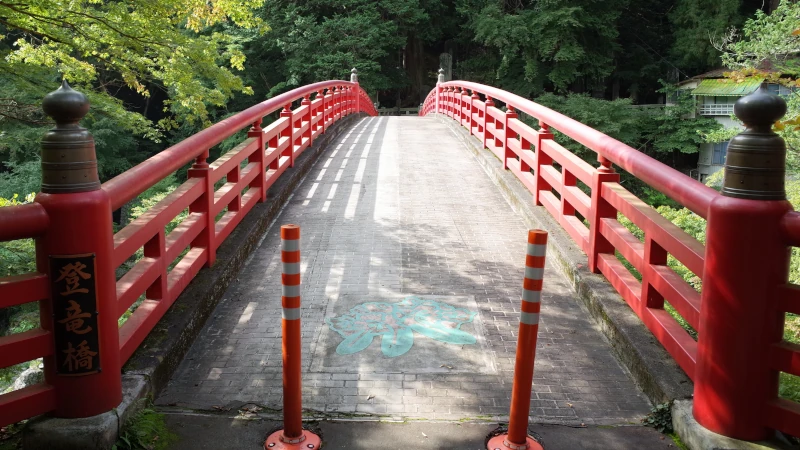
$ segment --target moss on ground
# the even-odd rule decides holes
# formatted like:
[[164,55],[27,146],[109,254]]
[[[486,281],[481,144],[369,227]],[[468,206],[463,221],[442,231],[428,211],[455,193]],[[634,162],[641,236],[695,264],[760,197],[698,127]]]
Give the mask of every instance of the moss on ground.
[[167,428],[164,415],[149,408],[145,408],[137,413],[125,426],[117,442],[112,448],[112,450],[167,450],[169,446],[177,441],[178,437]]

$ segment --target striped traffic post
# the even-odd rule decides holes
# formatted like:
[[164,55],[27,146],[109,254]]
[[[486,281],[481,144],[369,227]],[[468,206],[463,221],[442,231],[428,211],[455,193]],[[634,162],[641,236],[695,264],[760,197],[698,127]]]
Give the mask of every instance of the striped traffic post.
[[322,440],[317,435],[302,428],[302,388],[301,365],[301,329],[300,312],[301,302],[300,237],[300,228],[296,225],[281,225],[282,295],[281,299],[282,307],[283,388],[283,406],[284,428],[271,434],[267,439],[264,446],[267,450],[290,449],[318,449]]
[[517,347],[512,391],[508,433],[496,436],[489,440],[487,446],[488,450],[540,450],[544,448],[527,433],[538,328],[542,283],[545,264],[546,247],[548,234],[542,230],[529,230],[526,259]]

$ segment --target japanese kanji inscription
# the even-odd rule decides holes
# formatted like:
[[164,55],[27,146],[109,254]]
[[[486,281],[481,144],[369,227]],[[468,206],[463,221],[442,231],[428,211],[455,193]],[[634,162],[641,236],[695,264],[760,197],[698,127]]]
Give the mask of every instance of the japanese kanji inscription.
[[90,254],[78,255],[50,256],[51,288],[54,317],[54,330],[56,349],[56,372],[60,375],[86,375],[100,371],[100,356],[97,311],[97,296],[95,274],[95,254]]

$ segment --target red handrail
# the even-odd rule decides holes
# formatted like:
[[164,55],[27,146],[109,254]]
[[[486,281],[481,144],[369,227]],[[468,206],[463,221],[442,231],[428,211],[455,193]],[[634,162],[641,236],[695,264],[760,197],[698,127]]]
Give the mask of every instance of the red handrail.
[[554,128],[613,162],[623,169],[702,217],[706,216],[708,206],[713,198],[718,195],[716,191],[670,167],[619,141],[564,115],[515,94],[489,86],[465,81],[453,81],[442,84],[441,87],[459,87],[478,92],[513,106],[517,111],[521,111]]
[[321,90],[341,86],[358,86],[358,84],[344,81],[324,81],[298,88],[262,102],[217,123],[169,148],[106,182],[102,186],[111,199],[113,209],[117,209],[134,198],[159,181],[191,161],[208,149],[218,144],[242,129],[278,110],[287,104]]
[[36,203],[30,203],[28,204],[16,205],[0,208],[0,241],[8,241],[26,238],[34,237],[44,232],[47,228],[49,221],[46,213],[43,207]]
[[[761,201],[724,196],[689,177],[596,130],[531,101],[496,88],[462,81],[437,84],[423,103],[420,116],[436,112],[451,117],[481,141],[533,194],[533,202],[549,212],[588,256],[590,270],[603,275],[694,382],[694,416],[701,425],[723,435],[744,440],[762,440],[776,429],[795,435],[800,434],[800,403],[778,398],[778,373],[800,376],[800,346],[781,340],[785,313],[800,314],[800,286],[788,283],[789,259],[788,246],[800,246],[800,216],[786,201]],[[621,186],[612,162],[707,220],[707,248]],[[601,167],[594,168],[554,141],[550,126],[597,153]],[[668,266],[668,255],[680,262],[704,282],[701,292]],[[666,301],[698,332],[696,341],[664,310]],[[534,129],[518,119],[518,111],[539,120],[540,130]],[[617,220],[619,216],[629,219],[644,236],[637,237]],[[494,107],[494,99],[506,103],[507,111]]]
[[[37,195],[36,203],[0,208],[0,241],[37,237],[39,272],[0,278],[0,308],[38,301],[42,311],[42,328],[0,337],[0,368],[43,357],[48,382],[0,395],[0,426],[50,411],[59,417],[85,417],[102,413],[117,405],[121,398],[120,365],[128,359],[203,266],[212,266],[217,248],[257,203],[266,201],[269,188],[321,134],[342,117],[359,112],[377,115],[371,100],[358,83],[332,80],[301,87],[263,102],[203,130],[103,184],[102,189],[78,193]],[[58,371],[51,356],[62,350],[53,335],[53,303],[50,295],[52,274],[47,262],[51,255],[76,258],[91,255],[98,262],[94,274],[98,321],[105,321],[97,327],[104,370],[81,377],[50,376]],[[187,180],[136,220],[112,236],[111,207],[118,208],[191,161]],[[210,164],[206,161],[209,149],[241,130],[248,130],[242,142]],[[117,326],[117,318],[143,294],[145,300],[121,328]],[[117,281],[114,271],[141,248],[143,255]],[[168,234],[165,226],[188,209],[188,215]],[[264,117],[282,108],[280,118],[262,128]],[[75,400],[90,390],[96,393],[87,400]],[[300,99],[300,106],[292,111],[291,104]]]

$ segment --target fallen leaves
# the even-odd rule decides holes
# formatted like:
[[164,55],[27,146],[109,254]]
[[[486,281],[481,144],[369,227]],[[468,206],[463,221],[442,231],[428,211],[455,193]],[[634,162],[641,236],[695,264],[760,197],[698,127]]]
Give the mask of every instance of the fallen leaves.
[[244,419],[253,419],[258,418],[258,414],[256,414],[264,409],[256,405],[252,405],[250,406],[241,408],[238,412],[237,418]]

